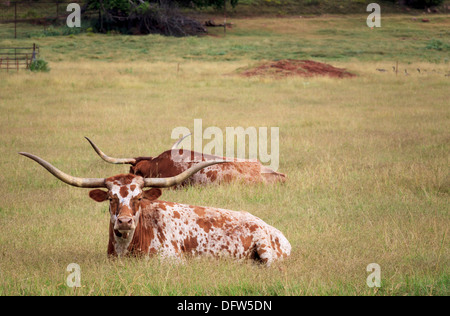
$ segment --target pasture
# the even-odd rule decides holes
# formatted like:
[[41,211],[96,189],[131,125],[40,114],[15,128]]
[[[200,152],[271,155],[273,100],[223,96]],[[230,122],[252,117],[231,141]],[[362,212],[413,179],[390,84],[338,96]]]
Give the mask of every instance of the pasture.
[[[341,17],[233,19],[234,26],[224,37],[218,28],[209,36],[176,39],[154,35],[146,36],[101,35],[88,33],[68,36],[46,36],[38,29],[30,30],[31,37],[15,40],[0,36],[0,46],[40,44],[42,56],[52,69],[49,73],[0,72],[0,153],[1,157],[0,188],[0,295],[448,295],[450,286],[449,215],[449,166],[450,72],[449,55],[450,21],[448,16],[434,16],[428,24],[407,16],[385,16],[380,29],[369,29],[365,23],[366,15]],[[151,258],[147,260],[128,258],[109,260],[106,255],[109,219],[107,204],[96,203],[87,197],[89,190],[71,187],[57,180],[39,165],[17,154],[20,150],[36,154],[66,172],[78,177],[106,177],[128,171],[128,166],[110,165],[100,160],[83,137],[88,136],[110,155],[120,157],[157,155],[172,145],[170,137],[173,127],[184,126],[192,129],[195,118],[203,119],[203,127],[280,127],[280,171],[289,176],[285,185],[251,186],[235,183],[225,186],[197,187],[178,191],[163,190],[162,200],[248,211],[283,232],[293,247],[291,257],[267,269],[248,262],[238,263],[230,260],[190,259],[187,264],[177,265]],[[342,79],[325,77],[309,78],[241,77],[239,72],[263,61],[287,58],[316,60],[344,68],[358,76]],[[71,262],[81,266],[81,288],[70,288],[66,286],[67,267]],[[377,262],[381,268],[381,288],[368,288],[366,266]],[[391,70],[399,61],[398,76]],[[2,25],[1,35],[10,31]]]

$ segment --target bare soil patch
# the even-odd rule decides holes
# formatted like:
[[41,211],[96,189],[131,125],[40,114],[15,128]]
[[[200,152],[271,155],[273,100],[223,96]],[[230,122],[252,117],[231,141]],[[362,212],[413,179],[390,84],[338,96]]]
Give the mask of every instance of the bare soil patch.
[[354,77],[355,75],[341,68],[337,68],[328,64],[309,60],[302,60],[287,59],[283,60],[268,62],[253,68],[246,70],[241,73],[242,76],[250,77],[255,76],[272,76],[279,77],[298,76],[303,77],[326,76],[337,78],[343,78]]

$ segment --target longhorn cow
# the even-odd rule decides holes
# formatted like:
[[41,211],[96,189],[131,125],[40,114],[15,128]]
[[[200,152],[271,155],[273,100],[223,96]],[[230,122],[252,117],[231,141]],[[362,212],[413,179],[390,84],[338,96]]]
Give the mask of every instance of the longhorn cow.
[[[89,197],[98,202],[109,201],[110,222],[109,229],[109,240],[107,252],[109,256],[147,256],[156,255],[183,260],[184,255],[203,255],[217,257],[231,257],[237,259],[252,259],[269,266],[275,260],[289,256],[291,247],[288,241],[281,232],[258,218],[246,212],[239,212],[218,208],[194,206],[157,200],[161,193],[161,188],[169,187],[180,183],[201,169],[225,161],[211,161],[199,163],[178,175],[168,178],[148,178],[132,174],[122,174],[107,178],[81,178],[70,176],[38,157],[31,154],[22,152],[21,154],[37,162],[60,180],[73,186],[87,188],[106,188],[107,191],[96,189],[89,192]],[[149,190],[143,189],[150,186]]]
[[131,164],[130,173],[144,177],[153,177],[158,178],[171,177],[184,171],[202,162],[218,160],[226,160],[228,164],[218,164],[206,167],[187,180],[183,182],[177,187],[192,184],[226,183],[234,180],[241,181],[245,183],[263,183],[284,182],[286,177],[285,174],[279,173],[269,168],[264,166],[257,160],[250,160],[233,158],[233,159],[211,155],[203,154],[194,151],[183,149],[175,149],[182,139],[175,144],[171,150],[167,150],[156,157],[118,158],[109,157],[94,144],[87,136],[86,138],[99,156],[104,160],[110,163],[117,164]]

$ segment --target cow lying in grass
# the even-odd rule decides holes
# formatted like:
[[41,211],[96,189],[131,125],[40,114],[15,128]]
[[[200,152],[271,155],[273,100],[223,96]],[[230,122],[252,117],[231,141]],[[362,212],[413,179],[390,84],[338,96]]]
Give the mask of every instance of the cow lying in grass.
[[262,183],[285,182],[286,176],[262,165],[258,160],[251,160],[232,158],[228,158],[205,154],[183,149],[176,149],[176,143],[171,150],[166,151],[155,157],[119,158],[109,157],[94,144],[87,136],[86,138],[97,153],[102,159],[110,163],[117,164],[131,164],[130,173],[146,177],[158,178],[171,177],[180,173],[202,162],[218,160],[226,160],[228,164],[219,164],[208,166],[185,181],[179,184],[179,186],[200,184],[221,183],[225,183],[233,181],[242,181],[246,183]]
[[[291,247],[288,241],[281,232],[258,218],[246,212],[239,212],[217,208],[193,206],[157,200],[161,194],[161,188],[169,187],[179,184],[203,168],[216,164],[223,163],[223,161],[211,161],[199,163],[178,175],[168,178],[146,178],[132,174],[122,174],[107,178],[81,178],[70,176],[38,157],[27,153],[19,153],[39,163],[62,182],[78,187],[91,188],[106,188],[107,191],[96,189],[89,192],[89,197],[98,202],[109,201],[110,222],[109,231],[108,256],[120,256],[159,255],[163,257],[182,259],[185,254],[242,259],[248,258],[269,265],[276,260],[289,256]],[[143,189],[150,186],[149,190]]]

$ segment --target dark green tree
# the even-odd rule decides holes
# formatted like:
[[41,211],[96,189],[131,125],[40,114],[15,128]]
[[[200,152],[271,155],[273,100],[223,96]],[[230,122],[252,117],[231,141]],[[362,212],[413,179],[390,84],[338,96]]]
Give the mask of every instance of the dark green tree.
[[411,7],[420,9],[427,8],[435,6],[437,6],[443,3],[444,0],[390,0],[390,2],[397,2],[401,4],[402,5],[410,6]]
[[223,8],[225,1],[227,6],[230,5],[234,8],[238,3],[238,0],[173,0],[176,2],[181,6],[186,7],[192,7],[199,8],[208,7]]
[[423,8],[435,6],[439,5],[443,3],[443,0],[406,0],[405,3],[406,5],[417,8]]
[[163,1],[165,6],[170,5],[177,5],[181,7],[186,7],[201,8],[208,7],[223,8],[224,4],[234,7],[238,4],[238,0],[163,0],[165,1],[157,0],[140,0],[136,1],[122,0],[87,0],[90,8],[95,9],[100,9],[128,14],[133,6],[133,3],[139,5],[145,5],[145,3],[156,5],[162,5]]

